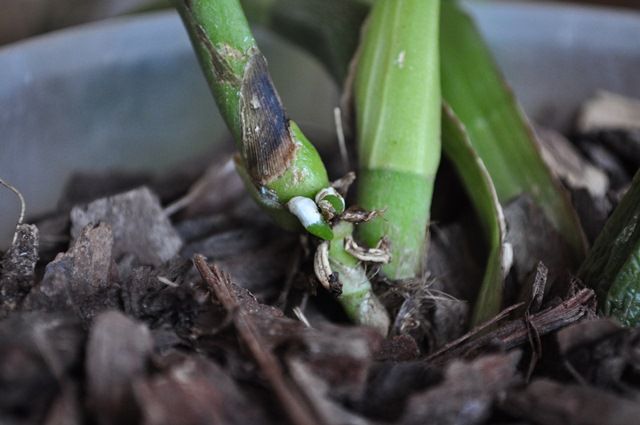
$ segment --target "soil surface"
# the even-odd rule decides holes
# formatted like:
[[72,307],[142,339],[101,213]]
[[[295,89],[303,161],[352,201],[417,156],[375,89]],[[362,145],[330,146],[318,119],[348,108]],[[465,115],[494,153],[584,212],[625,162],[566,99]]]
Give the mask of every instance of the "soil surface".
[[[0,259],[0,424],[17,424],[300,424],[633,424],[640,419],[640,331],[597,316],[594,292],[572,276],[554,236],[526,197],[515,200],[505,209],[514,237],[527,238],[528,249],[507,278],[508,300],[502,313],[476,329],[468,330],[468,316],[482,273],[483,255],[477,251],[477,226],[459,185],[445,163],[439,175],[426,277],[422,282],[379,282],[379,295],[395,319],[391,334],[385,338],[372,329],[349,324],[339,306],[314,279],[311,262],[315,241],[281,231],[253,205],[225,156],[219,156],[207,170],[185,170],[160,178],[122,173],[76,177],[69,186],[57,212],[19,226],[13,245]],[[564,178],[591,241],[596,235],[640,163],[627,152],[622,163],[613,146],[621,136],[617,134],[576,136],[573,141],[607,175],[610,185],[606,193],[594,194]]]

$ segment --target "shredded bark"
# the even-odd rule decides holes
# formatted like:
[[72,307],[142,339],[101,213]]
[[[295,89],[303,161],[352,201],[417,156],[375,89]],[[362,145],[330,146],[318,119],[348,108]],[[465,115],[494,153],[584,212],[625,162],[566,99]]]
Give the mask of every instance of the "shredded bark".
[[466,424],[470,425],[484,423],[491,414],[491,408],[502,392],[518,383],[519,379],[516,371],[520,353],[514,352],[510,354],[501,354],[484,356],[470,362],[455,361],[448,365],[445,371],[442,383],[436,387],[413,395],[408,403],[406,411],[399,423],[408,425],[413,424]]
[[515,390],[509,393],[501,407],[516,417],[525,418],[533,424],[546,425],[564,425],[568,423],[579,425],[594,425],[598,424],[619,425],[625,425],[636,423],[640,413],[640,402],[619,398],[607,392],[591,387],[561,384],[547,379],[541,379],[533,382],[525,389]]
[[78,237],[70,251],[60,255],[52,262],[47,265],[42,281],[25,298],[23,305],[24,310],[71,311],[84,321],[88,323],[97,312],[118,307],[117,291],[119,291],[117,269],[113,259],[113,235],[109,224],[88,225]]
[[[138,423],[141,415],[139,407],[135,402],[133,396],[133,383],[145,374],[148,361],[152,351],[152,339],[148,328],[115,311],[109,311],[98,315],[93,322],[87,347],[87,360],[86,364],[87,382],[87,392],[90,399],[90,407],[95,413],[99,424],[105,425],[123,423],[133,424]],[[120,335],[118,339],[113,340],[113,335]]]
[[507,350],[526,343],[530,340],[531,332],[542,335],[564,327],[585,317],[593,317],[595,313],[595,307],[593,303],[595,296],[593,290],[585,288],[577,291],[573,296],[554,307],[549,308],[527,317],[512,320],[483,335],[478,335],[479,331],[473,331],[458,340],[448,344],[440,350],[427,357],[426,362],[445,363],[456,357],[472,358],[484,349],[497,344],[503,349]]
[[17,227],[14,242],[10,248],[0,260],[0,270],[3,272],[0,275],[0,318],[4,318],[8,313],[17,309],[24,298],[30,291],[36,282],[35,271],[36,264],[38,260],[39,234],[37,227],[33,225],[25,224],[19,224]]
[[231,289],[231,283],[228,276],[226,276],[214,266],[210,267],[206,264],[204,257],[198,255],[194,258],[196,266],[207,284],[227,311],[232,314],[235,327],[263,373],[268,380],[287,415],[294,424],[304,425],[321,424],[314,408],[305,399],[300,396],[300,392],[286,379],[279,363],[263,342],[251,318],[239,305]]
[[[0,259],[0,424],[249,424],[492,424],[505,423],[542,424],[567,423],[607,425],[636,422],[640,397],[640,332],[594,316],[595,296],[561,266],[546,263],[550,256],[565,255],[553,235],[540,231],[537,215],[521,199],[516,219],[520,245],[534,238],[527,257],[509,277],[502,313],[469,332],[467,328],[468,314],[482,276],[481,236],[464,199],[439,214],[433,234],[424,278],[394,283],[380,280],[375,283],[395,320],[393,333],[385,340],[375,330],[349,324],[339,304],[312,278],[312,241],[284,233],[259,212],[229,169],[229,156],[220,159],[191,189],[165,197],[150,189],[129,187],[136,179],[123,183],[124,193],[114,193],[96,177],[87,180],[96,191],[77,189],[77,203],[69,191],[60,209],[33,225],[22,225],[13,244]],[[602,198],[611,201],[600,213],[601,221],[618,196],[613,188]],[[349,210],[356,221],[371,217],[368,211]]]
[[72,224],[71,234],[75,239],[87,225],[94,223],[109,223],[113,236],[113,255],[115,260],[119,260],[125,256],[130,257],[132,264],[152,265],[158,266],[174,257],[182,247],[182,242],[175,229],[163,212],[158,197],[147,188],[144,187],[109,197],[96,200],[86,205],[73,208],[70,215]]

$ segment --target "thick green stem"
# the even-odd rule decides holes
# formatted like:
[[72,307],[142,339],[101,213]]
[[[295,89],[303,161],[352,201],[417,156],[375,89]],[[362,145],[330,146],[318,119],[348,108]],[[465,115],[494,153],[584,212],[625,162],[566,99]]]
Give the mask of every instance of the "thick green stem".
[[382,269],[390,279],[413,278],[421,272],[434,177],[440,160],[440,87],[438,42],[439,0],[380,0],[373,6],[364,38],[358,63],[355,82],[355,97],[360,173],[358,204],[367,209],[386,210],[384,218],[361,226],[358,232],[371,246],[384,236],[390,239],[393,261]]
[[[288,117],[267,70],[266,60],[258,49],[238,0],[180,0],[177,6],[190,36],[204,73],[220,111],[238,146],[241,156],[237,163],[244,180],[252,195],[267,212],[286,228],[293,229],[301,227],[297,219],[287,211],[286,205],[295,195],[311,198],[328,185],[327,173],[317,152],[300,130]],[[322,231],[313,233],[324,238],[331,238],[331,231],[327,223],[323,222]]]
[[177,2],[177,8],[183,20],[201,64],[202,69],[223,117],[234,138],[241,149],[242,135],[242,125],[239,111],[240,89],[248,62],[256,52],[257,46],[242,10],[236,0],[229,1],[181,0]]
[[359,177],[359,186],[358,203],[366,208],[374,209],[387,207],[382,217],[360,225],[359,234],[369,246],[375,246],[383,236],[387,236],[392,244],[392,262],[382,269],[390,279],[412,278],[420,273],[426,247],[426,236],[434,181],[433,176],[429,176],[380,168],[378,169],[361,169]]

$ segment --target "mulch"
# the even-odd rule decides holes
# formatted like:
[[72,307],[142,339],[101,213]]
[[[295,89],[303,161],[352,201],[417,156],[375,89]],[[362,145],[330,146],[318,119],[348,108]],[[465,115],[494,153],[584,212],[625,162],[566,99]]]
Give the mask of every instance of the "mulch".
[[[130,175],[76,176],[56,211],[18,226],[14,243],[0,258],[0,424],[175,424],[592,424],[605,425],[638,423],[640,415],[640,330],[622,327],[610,319],[598,317],[594,293],[563,267],[541,253],[507,278],[509,301],[500,315],[473,329],[468,329],[469,306],[477,289],[483,257],[476,252],[469,209],[456,207],[456,214],[442,204],[432,233],[425,286],[414,282],[380,283],[377,290],[396,320],[392,333],[386,338],[369,328],[349,324],[336,301],[313,278],[311,256],[314,240],[282,232],[256,208],[224,158],[218,157],[210,167],[185,178]],[[574,188],[574,199],[593,235],[602,224],[602,207],[610,211],[630,178],[617,169],[610,172],[617,179],[606,199],[597,200]],[[537,214],[526,199],[519,199],[510,210],[519,226],[535,226]],[[553,244],[553,237],[543,232],[522,231],[523,235],[539,234],[540,251]],[[591,147],[592,135],[579,142]]]

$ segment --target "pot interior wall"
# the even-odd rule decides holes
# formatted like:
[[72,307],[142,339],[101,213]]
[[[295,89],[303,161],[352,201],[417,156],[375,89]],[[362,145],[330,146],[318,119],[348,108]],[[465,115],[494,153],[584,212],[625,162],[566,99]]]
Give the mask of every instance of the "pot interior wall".
[[[158,12],[139,17],[127,17],[57,32],[0,49],[0,178],[17,187],[26,197],[28,215],[37,215],[54,207],[65,183],[74,170],[95,171],[118,168],[159,172],[214,149],[225,130],[202,77],[181,22],[174,12]],[[579,103],[600,88],[640,97],[640,24],[640,15],[575,7],[498,2],[468,5],[526,111],[535,121],[562,129],[568,127]],[[258,36],[289,114],[302,124],[332,128],[332,111],[338,102],[337,90],[321,67],[303,53],[260,30]],[[20,209],[17,199],[8,191],[0,189],[0,248],[7,248]]]

